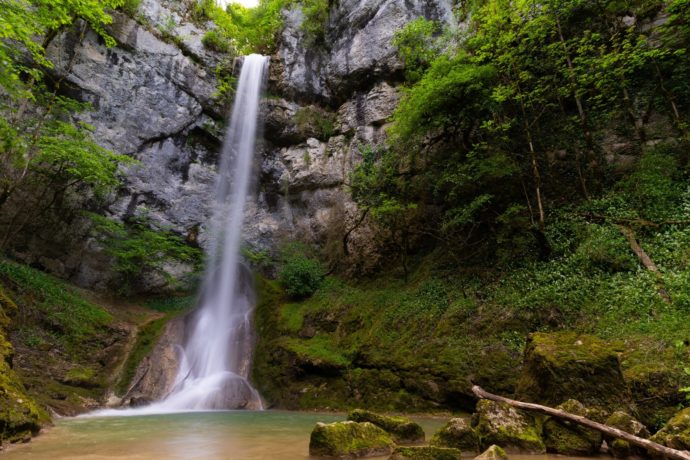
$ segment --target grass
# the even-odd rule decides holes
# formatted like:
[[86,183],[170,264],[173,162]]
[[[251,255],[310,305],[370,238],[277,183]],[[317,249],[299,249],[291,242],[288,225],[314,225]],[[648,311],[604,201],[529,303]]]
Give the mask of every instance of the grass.
[[32,316],[45,325],[46,329],[70,350],[77,351],[82,342],[99,333],[102,329],[112,323],[113,317],[103,308],[84,299],[72,288],[64,282],[56,278],[26,266],[6,261],[0,261],[0,283],[4,285],[8,291],[12,291],[15,302],[22,305],[22,317]]

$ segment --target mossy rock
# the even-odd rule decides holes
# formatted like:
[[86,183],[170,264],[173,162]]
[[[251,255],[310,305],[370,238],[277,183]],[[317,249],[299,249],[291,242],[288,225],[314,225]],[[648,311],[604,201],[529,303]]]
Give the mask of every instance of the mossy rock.
[[436,446],[456,448],[465,451],[479,452],[479,439],[474,429],[468,423],[464,418],[453,418],[436,433],[433,435],[430,444]]
[[662,349],[656,344],[643,343],[636,345],[637,349],[630,350],[623,355],[622,366],[623,375],[635,403],[635,415],[644,425],[652,427],[658,427],[672,417],[683,402],[683,396],[677,389],[690,384],[690,380],[680,364],[676,354],[677,350],[667,347]]
[[381,428],[393,436],[394,440],[398,443],[407,443],[424,442],[425,434],[421,426],[406,417],[394,416],[385,416],[370,411],[359,409],[355,409],[349,413],[347,419],[356,422],[369,422]]
[[[543,438],[548,452],[573,456],[585,456],[596,455],[600,450],[603,439],[601,433],[583,427],[572,423],[554,418],[550,418],[543,424]],[[592,418],[590,412],[582,404],[575,400],[570,400],[559,406],[558,409],[576,415]]]
[[368,422],[361,423],[350,421],[327,424],[317,423],[311,434],[309,449],[310,455],[344,458],[390,455],[395,443],[387,432],[373,424]]
[[393,454],[389,458],[389,460],[461,460],[461,451],[457,449],[431,446],[420,446],[418,447],[400,447],[396,448]]
[[573,397],[588,406],[604,408],[611,410],[628,408],[631,403],[630,395],[622,374],[619,355],[620,347],[593,336],[579,334],[572,332],[556,332],[552,333],[535,333],[530,335],[526,349],[523,368],[518,384],[516,395],[518,399],[536,402],[551,406],[555,406]]
[[651,437],[651,441],[679,450],[690,450],[690,408],[685,408],[670,419],[664,427]]
[[27,394],[24,386],[10,365],[11,359],[6,353],[12,353],[12,346],[5,338],[2,330],[0,328],[0,445],[5,442],[25,442],[41,430],[41,424],[49,421],[49,415],[37,405]]
[[546,448],[541,438],[538,425],[533,417],[506,404],[482,399],[477,405],[477,409],[472,418],[472,425],[479,438],[480,447],[485,450],[492,445],[497,445],[512,453],[541,454],[546,453]]
[[[605,424],[616,428],[641,438],[649,438],[650,434],[646,427],[640,422],[625,412],[620,411],[616,411],[607,418]],[[607,436],[606,439],[611,455],[616,458],[627,458],[633,456],[645,456],[647,450],[631,445],[628,441]]]
[[492,445],[481,454],[474,459],[477,460],[508,460],[508,456],[505,451],[505,450],[500,447],[496,445]]

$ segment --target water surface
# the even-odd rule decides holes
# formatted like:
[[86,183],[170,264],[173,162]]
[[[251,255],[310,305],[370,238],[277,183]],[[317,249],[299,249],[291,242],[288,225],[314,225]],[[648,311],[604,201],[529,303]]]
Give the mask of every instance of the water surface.
[[[309,459],[308,452],[309,435],[316,422],[331,422],[345,420],[345,415],[273,411],[226,411],[214,412],[118,417],[67,418],[58,420],[53,428],[47,430],[29,444],[12,447],[7,453],[0,453],[0,460],[303,460]],[[446,422],[446,418],[412,417],[423,426],[427,439]],[[568,460],[573,458],[562,456],[523,456],[511,455],[510,460]],[[463,458],[472,459],[470,453]]]

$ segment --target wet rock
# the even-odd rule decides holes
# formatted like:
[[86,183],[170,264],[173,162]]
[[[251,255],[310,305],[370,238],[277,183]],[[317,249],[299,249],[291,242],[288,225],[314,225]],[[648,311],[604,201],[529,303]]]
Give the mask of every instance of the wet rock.
[[508,452],[535,454],[541,454],[547,451],[541,438],[537,424],[533,417],[506,404],[482,399],[477,405],[476,413],[472,416],[472,425],[480,440],[480,447],[485,449],[494,444],[500,446]]
[[348,420],[359,422],[369,422],[383,429],[393,436],[394,440],[398,443],[412,443],[424,441],[425,435],[421,426],[406,417],[381,415],[376,413],[360,409],[355,409],[348,414]]
[[421,446],[419,447],[398,447],[389,458],[389,460],[461,460],[461,451],[457,449],[428,446]]
[[134,406],[142,404],[146,401],[153,401],[163,399],[172,389],[177,375],[178,363],[179,344],[184,343],[185,322],[183,317],[178,317],[167,323],[161,336],[151,352],[140,363],[123,401]]
[[658,443],[675,449],[684,450],[690,450],[690,408],[685,408],[670,419],[664,427],[651,437],[651,440]]
[[[603,440],[601,433],[596,431],[587,429],[576,424],[554,418],[550,418],[544,423],[543,430],[543,438],[548,452],[573,456],[583,456],[594,455],[599,452]],[[582,404],[575,400],[569,400],[556,408],[563,411],[588,418],[592,418],[592,414]]]
[[368,422],[361,423],[348,421],[328,424],[318,423],[311,433],[309,448],[310,455],[336,457],[340,458],[378,456],[390,454],[394,445],[392,438],[382,429]]
[[479,452],[479,439],[474,429],[468,423],[464,418],[453,418],[432,437],[431,444],[437,446],[451,447],[466,451]]
[[474,459],[477,460],[508,460],[508,456],[505,451],[505,450],[500,447],[496,445],[492,445],[481,454]]
[[571,332],[555,332],[553,333],[535,333],[530,335],[526,349],[523,370],[519,379],[516,393],[517,399],[532,401],[551,406],[555,406],[575,396],[583,404],[589,407],[612,409],[624,408],[630,406],[630,396],[621,371],[618,346],[589,335],[582,335]]

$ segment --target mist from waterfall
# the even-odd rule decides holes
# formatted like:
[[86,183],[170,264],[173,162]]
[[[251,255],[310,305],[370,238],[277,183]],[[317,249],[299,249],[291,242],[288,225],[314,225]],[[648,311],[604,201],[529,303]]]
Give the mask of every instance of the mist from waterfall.
[[241,263],[240,251],[244,209],[250,187],[258,124],[260,96],[267,73],[269,57],[254,54],[244,57],[229,124],[224,141],[215,192],[213,218],[209,225],[208,263],[199,299],[199,306],[186,320],[185,342],[178,349],[180,358],[177,376],[172,390],[164,399],[144,407],[126,410],[106,410],[93,412],[89,415],[131,415],[224,409],[262,409],[261,397],[248,381],[254,343],[252,321],[255,302],[251,276]]

